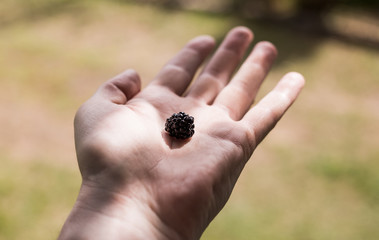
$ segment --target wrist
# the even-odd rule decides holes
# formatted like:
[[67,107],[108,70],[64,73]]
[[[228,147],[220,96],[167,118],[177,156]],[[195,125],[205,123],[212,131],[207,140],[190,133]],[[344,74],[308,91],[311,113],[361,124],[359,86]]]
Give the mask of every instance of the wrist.
[[[82,184],[77,201],[73,209],[65,223],[59,238],[60,240],[73,239],[160,239],[164,240],[173,239],[181,239],[177,233],[163,223],[153,210],[148,196],[138,198],[100,188],[87,184]],[[140,200],[145,198],[146,201]]]

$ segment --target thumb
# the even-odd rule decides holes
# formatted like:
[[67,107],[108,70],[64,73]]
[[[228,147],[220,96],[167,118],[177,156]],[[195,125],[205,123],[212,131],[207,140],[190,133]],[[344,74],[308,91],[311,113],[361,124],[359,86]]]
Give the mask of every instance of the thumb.
[[99,87],[95,95],[102,97],[116,104],[124,104],[133,97],[140,91],[141,87],[141,81],[139,76],[137,72],[131,69],[129,69],[107,81]]

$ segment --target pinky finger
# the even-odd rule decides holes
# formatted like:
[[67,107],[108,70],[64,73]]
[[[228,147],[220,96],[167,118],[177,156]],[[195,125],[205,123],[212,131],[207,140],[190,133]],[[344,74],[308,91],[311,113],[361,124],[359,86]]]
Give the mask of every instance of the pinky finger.
[[255,106],[251,109],[247,113],[242,120],[248,125],[249,129],[251,129],[253,134],[254,144],[255,146],[259,144],[264,138],[274,127],[294,101],[295,101],[303,87],[305,82],[303,76],[298,73],[293,72],[285,75],[279,82],[273,90],[269,93]]

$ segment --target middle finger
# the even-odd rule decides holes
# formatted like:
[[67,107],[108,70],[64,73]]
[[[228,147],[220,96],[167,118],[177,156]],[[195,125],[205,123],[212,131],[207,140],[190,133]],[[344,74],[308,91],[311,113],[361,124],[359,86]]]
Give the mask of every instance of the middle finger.
[[252,32],[247,27],[236,27],[229,32],[207,65],[189,90],[187,96],[193,97],[204,101],[208,104],[212,103],[216,96],[229,81],[231,76],[241,60],[246,50],[253,38]]

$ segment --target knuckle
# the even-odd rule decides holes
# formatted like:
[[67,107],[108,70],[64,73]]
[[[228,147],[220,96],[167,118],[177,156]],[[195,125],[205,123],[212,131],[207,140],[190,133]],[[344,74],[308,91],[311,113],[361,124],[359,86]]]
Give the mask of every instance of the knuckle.
[[211,87],[219,91],[223,86],[223,85],[215,75],[209,72],[206,72],[201,75],[201,80],[208,85],[213,86]]
[[243,150],[244,148],[245,153],[251,155],[254,150],[255,149],[257,144],[256,137],[255,129],[249,125],[247,124],[242,124],[242,131],[244,135],[243,136],[245,144]]
[[164,70],[164,76],[170,75],[174,77],[188,79],[192,78],[191,74],[189,73],[187,69],[184,68],[174,64],[167,64]]
[[268,122],[272,124],[278,121],[279,119],[279,115],[271,108],[265,107],[260,109],[262,116],[264,116],[268,121]]

